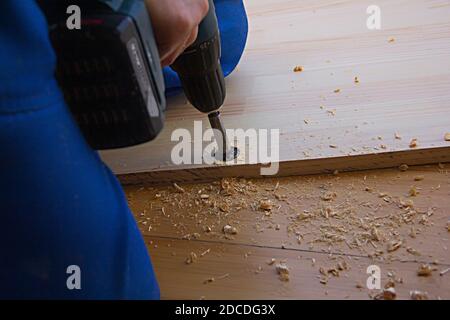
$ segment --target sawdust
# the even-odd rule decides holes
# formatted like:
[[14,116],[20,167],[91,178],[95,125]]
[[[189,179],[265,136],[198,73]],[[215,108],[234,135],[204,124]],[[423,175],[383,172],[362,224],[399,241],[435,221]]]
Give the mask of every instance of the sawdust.
[[423,264],[419,266],[417,273],[418,276],[423,277],[428,277],[432,275],[432,273],[435,269],[428,264]]
[[203,283],[205,284],[209,284],[210,283],[215,282],[216,279],[214,277],[210,277],[212,278],[205,279]]
[[279,276],[279,279],[282,281],[286,281],[286,282],[290,280],[289,274],[289,270],[288,266],[284,263],[280,263],[276,265],[276,270]]
[[420,252],[419,252],[415,249],[411,247],[407,247],[406,250],[409,253],[416,256],[420,256],[421,255]]
[[428,300],[429,298],[429,296],[427,292],[417,291],[419,290],[413,290],[415,291],[410,291],[410,298],[413,300]]
[[203,281],[203,284],[207,284],[212,283],[218,280],[222,280],[227,278],[231,275],[228,273],[225,274],[218,277],[212,277],[208,278]]
[[[369,175],[363,179],[355,180],[343,187],[339,182],[344,174],[329,177],[306,177],[294,188],[286,188],[282,179],[253,180],[230,178],[203,184],[182,186],[175,184],[166,188],[150,189],[146,207],[137,213],[137,221],[148,222],[144,230],[150,225],[157,231],[159,225],[168,221],[172,224],[172,228],[185,240],[210,239],[214,241],[232,236],[239,237],[238,229],[253,227],[257,234],[267,232],[287,232],[287,236],[278,247],[289,248],[298,245],[319,251],[328,252],[347,247],[375,260],[383,262],[394,260],[399,256],[414,258],[420,255],[412,239],[419,238],[425,229],[433,223],[433,208],[424,208],[416,205],[410,197],[410,190],[402,188],[399,192],[380,190],[375,178]],[[337,261],[330,266],[320,268],[318,282],[326,284],[333,279],[343,279],[349,264]],[[282,281],[288,281],[291,272],[284,262],[277,257],[263,263],[275,267],[277,273]],[[190,253],[186,260],[187,265],[194,263],[211,250],[207,249],[203,254],[197,253],[197,260]],[[398,173],[398,177],[422,182],[424,177]],[[419,204],[422,197],[416,192],[414,196]],[[205,283],[215,282],[218,278],[208,278]],[[259,238],[255,235],[252,241],[258,246]],[[440,227],[450,231],[450,223]],[[245,259],[249,255],[244,253],[240,259]],[[256,266],[248,269],[254,274]],[[259,266],[255,273],[261,273]],[[439,167],[444,172],[444,164]],[[396,179],[392,178],[392,184],[396,183]],[[385,293],[392,296],[392,292]]]
[[418,145],[418,139],[415,138],[411,140],[409,144],[409,147],[412,148],[416,148]]
[[330,201],[336,198],[337,196],[338,195],[334,192],[327,192],[323,193],[320,197],[323,201]]
[[237,228],[233,227],[229,225],[225,225],[223,228],[223,232],[226,234],[231,235],[236,235],[238,232]]
[[187,258],[186,257],[185,263],[189,265],[190,264],[191,264],[195,263],[198,259],[197,254],[193,252],[191,252]]
[[199,255],[202,257],[203,257],[209,253],[210,253],[211,249],[208,249],[206,250]]
[[445,133],[444,138],[445,141],[450,141],[450,133]]
[[440,272],[440,276],[443,276],[450,272],[450,268],[447,268],[441,271]]
[[394,300],[397,298],[397,294],[395,288],[391,287],[388,288],[383,290],[379,294],[374,297],[375,300]]
[[183,193],[185,193],[185,190],[176,183],[173,183],[174,188],[180,192]]
[[396,241],[392,241],[388,244],[387,248],[387,252],[391,253],[392,252],[396,251],[397,250],[402,246],[403,242],[401,241],[394,240]]
[[273,204],[271,200],[261,200],[259,206],[260,209],[264,211],[271,211],[273,207]]
[[410,197],[416,197],[419,193],[416,188],[415,186],[412,186],[409,191],[408,193]]
[[297,73],[300,72],[304,71],[304,68],[301,66],[298,66],[294,67],[293,71]]

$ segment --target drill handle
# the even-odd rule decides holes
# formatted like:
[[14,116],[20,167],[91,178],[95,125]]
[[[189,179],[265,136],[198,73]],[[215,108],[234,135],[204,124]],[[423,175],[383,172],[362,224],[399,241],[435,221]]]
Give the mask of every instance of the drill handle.
[[224,77],[220,62],[221,50],[220,37],[218,23],[213,0],[209,0],[209,12],[200,24],[199,29],[198,36],[195,42],[184,51],[177,59],[171,67],[179,76],[186,96],[192,105],[200,111],[204,113],[210,113],[218,110],[223,104],[225,99],[226,93]]

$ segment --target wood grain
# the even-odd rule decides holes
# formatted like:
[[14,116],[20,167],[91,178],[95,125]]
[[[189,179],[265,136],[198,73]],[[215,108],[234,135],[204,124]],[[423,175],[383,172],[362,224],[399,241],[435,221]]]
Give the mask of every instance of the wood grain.
[[[346,256],[338,255],[334,256],[324,253],[301,252],[293,250],[258,248],[241,245],[213,244],[201,241],[193,241],[171,240],[145,236],[153,260],[156,274],[161,287],[161,299],[188,299],[192,300],[205,299],[212,300],[216,299],[247,300],[285,299],[368,299],[380,291],[366,289],[367,274],[366,270],[368,266],[375,264],[381,267],[382,285],[387,284],[389,271],[404,282],[396,284],[397,299],[410,299],[410,291],[417,290],[428,292],[429,299],[450,299],[450,290],[447,277],[440,277],[436,271],[432,277],[422,278],[417,276],[418,263],[408,262],[375,262],[368,258]],[[321,275],[318,268],[334,268],[340,261],[345,261],[350,269],[342,272],[336,277],[330,276],[326,284],[320,284]],[[271,259],[277,259],[276,263],[283,262],[289,267],[290,281],[284,282],[279,279],[275,265],[267,265]],[[202,253],[209,249],[209,253],[198,259],[196,263],[188,265],[184,262],[191,252]],[[210,278],[215,278],[212,283],[204,283]]]
[[[326,0],[314,1],[246,0],[250,29],[247,48],[238,69],[227,79],[228,96],[223,109],[223,119],[228,129],[280,129],[280,175],[304,174],[329,172],[337,169],[342,171],[396,166],[403,162],[421,164],[450,161],[450,143],[444,140],[445,133],[450,131],[450,5],[448,0],[415,0],[401,1],[381,0],[377,2],[382,11],[382,30],[370,31],[366,26],[366,9],[372,1],[344,1]],[[170,141],[171,133],[179,127],[193,131],[193,120],[203,121],[203,128],[209,128],[206,117],[187,104],[183,96],[169,100],[166,128],[154,142],[128,149],[102,152],[102,157],[124,183],[183,181],[200,181],[222,176],[260,176],[259,164],[249,164],[243,159],[234,165],[172,165],[170,154],[175,142]],[[418,148],[410,149],[409,144],[412,138],[418,139]],[[298,65],[304,66],[304,72],[294,73],[293,68]],[[254,151],[241,146],[244,155]],[[354,77],[359,77],[359,83],[354,83]],[[394,138],[397,132],[401,139]],[[339,88],[341,93],[333,92]]]

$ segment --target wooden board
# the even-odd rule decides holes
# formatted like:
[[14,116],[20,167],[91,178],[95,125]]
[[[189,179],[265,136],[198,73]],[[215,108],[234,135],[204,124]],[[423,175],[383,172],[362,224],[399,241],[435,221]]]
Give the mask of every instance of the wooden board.
[[[330,259],[328,254],[276,249],[247,247],[242,245],[236,246],[228,244],[211,244],[200,241],[185,241],[146,237],[152,257],[154,262],[156,275],[161,286],[161,299],[188,299],[195,300],[204,299],[211,300],[215,299],[248,300],[281,299],[368,299],[377,294],[377,290],[366,289],[367,267],[376,264],[382,269],[381,281],[384,286],[387,282],[389,272],[403,278],[403,283],[396,283],[397,299],[410,299],[410,291],[419,290],[427,292],[430,299],[450,299],[450,290],[447,277],[440,277],[437,271],[432,278],[416,277],[418,263],[397,261],[376,263],[367,257],[336,256]],[[350,269],[340,273],[339,277],[330,277],[325,285],[320,283],[321,276],[318,270],[322,267],[334,267],[339,261],[346,261]],[[275,265],[269,266],[268,262],[272,259],[285,262],[290,270],[290,281],[286,282],[280,281]],[[191,265],[186,265],[185,260],[190,252],[201,253],[208,249],[209,253]],[[204,282],[212,278],[216,281],[209,283]]]
[[[346,1],[324,0],[295,1],[283,0],[246,0],[250,29],[247,48],[238,69],[227,79],[228,96],[223,109],[223,119],[228,129],[280,129],[280,175],[304,174],[397,166],[402,163],[420,164],[450,161],[450,142],[444,140],[445,133],[450,131],[450,3],[446,0],[415,0],[401,1],[381,0],[376,3],[381,7],[382,30],[368,30],[366,9],[373,2],[360,0]],[[169,101],[166,126],[161,135],[151,143],[127,149],[103,152],[102,157],[124,183],[178,181],[198,181],[220,176],[259,176],[259,163],[250,165],[242,159],[235,165],[172,165],[170,154],[175,142],[171,142],[171,133],[178,128],[185,128],[193,132],[194,120],[203,121],[203,128],[209,128],[206,117],[187,104],[185,98],[181,96]],[[409,145],[412,138],[418,139],[418,147],[412,150]],[[304,67],[304,72],[296,73],[292,69],[299,64]],[[244,155],[250,152],[240,145]],[[354,83],[354,77],[358,77],[360,82]],[[396,132],[402,139],[395,139]]]
[[[430,299],[450,299],[450,272],[441,277],[438,272],[450,267],[450,233],[446,230],[450,217],[450,177],[447,164],[443,167],[434,166],[409,168],[405,173],[392,169],[319,176],[279,178],[237,182],[236,188],[249,185],[251,191],[228,196],[215,184],[178,185],[186,192],[182,193],[173,187],[128,186],[124,189],[150,252],[161,287],[162,297],[166,299],[353,299],[368,299],[378,292],[366,288],[366,267],[377,264],[382,270],[382,286],[387,283],[389,273],[404,281],[396,284],[398,299],[409,299],[410,290],[428,291]],[[377,225],[381,240],[350,248],[345,241],[323,242],[310,242],[321,235],[320,226],[324,224],[345,226],[348,230],[342,234],[349,240],[356,234],[366,231],[354,224],[355,218]],[[332,267],[344,260],[350,267],[340,272],[339,277],[329,276],[327,284],[321,284],[319,267]],[[280,282],[274,266],[266,263],[272,259],[286,262],[290,269],[290,282]],[[347,208],[347,202],[353,209],[351,214],[326,218],[315,214],[318,207],[325,205],[336,211]],[[398,199],[413,201],[414,218],[412,222],[396,220],[410,210],[398,206]],[[252,204],[266,198],[273,202],[274,208],[269,216],[252,208]],[[296,241],[298,237],[290,228],[298,213],[311,212],[313,217],[299,221],[294,227],[302,235],[301,242]],[[429,263],[437,269],[430,277],[417,277],[417,268],[424,263]],[[225,237],[221,229],[227,224],[237,227],[239,232],[230,238]],[[393,239],[402,239],[403,243],[398,250],[387,252],[387,245]],[[329,202],[321,199],[324,190],[336,192],[336,198]],[[197,253],[198,262],[188,265],[184,262],[191,252]],[[419,194],[413,197],[408,196],[411,186],[415,186]],[[226,213],[219,209],[224,201],[230,204]],[[233,203],[242,203],[250,206],[237,209]],[[415,239],[409,235],[412,226],[417,232]],[[201,194],[211,195],[207,200],[200,200]],[[203,284],[211,277],[216,279],[213,283]],[[422,221],[422,215],[427,215],[427,221]],[[208,233],[205,226],[212,228]],[[377,250],[383,253],[374,255]]]

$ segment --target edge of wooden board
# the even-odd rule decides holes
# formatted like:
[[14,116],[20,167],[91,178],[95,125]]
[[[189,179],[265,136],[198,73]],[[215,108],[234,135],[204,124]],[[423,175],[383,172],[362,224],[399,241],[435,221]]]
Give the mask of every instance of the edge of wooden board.
[[261,173],[262,164],[243,164],[201,167],[179,168],[167,169],[118,175],[120,182],[124,185],[146,184],[157,185],[171,184],[175,182],[182,183],[197,183],[210,181],[228,177],[254,178],[322,174],[329,174],[336,171],[345,172],[362,170],[381,169],[399,166],[403,164],[414,165],[420,165],[450,162],[450,147],[438,147],[416,150],[412,149],[408,150],[358,155],[333,157],[318,159],[307,159],[287,161],[280,162],[278,174],[271,176],[262,176]]

